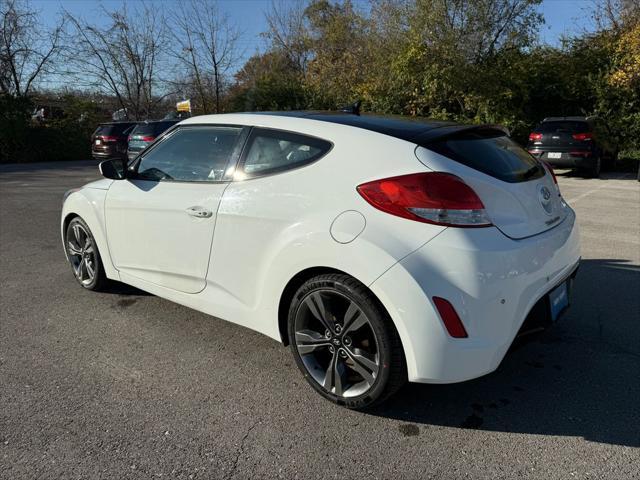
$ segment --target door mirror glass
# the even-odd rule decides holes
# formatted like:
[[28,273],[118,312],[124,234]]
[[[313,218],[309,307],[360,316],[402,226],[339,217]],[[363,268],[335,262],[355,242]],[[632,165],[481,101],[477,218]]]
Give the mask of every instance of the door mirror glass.
[[124,179],[124,162],[120,160],[105,160],[99,164],[99,170],[102,175],[106,178],[115,180],[119,180]]

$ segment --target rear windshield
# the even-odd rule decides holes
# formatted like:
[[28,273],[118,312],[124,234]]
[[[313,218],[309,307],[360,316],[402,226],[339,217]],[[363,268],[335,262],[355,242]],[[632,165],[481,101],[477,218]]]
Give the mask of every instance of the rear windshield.
[[115,124],[103,124],[99,125],[93,135],[120,135],[124,134],[126,130],[127,130],[135,124],[129,123],[119,123]]
[[536,132],[543,133],[580,132],[586,132],[590,131],[590,127],[588,122],[582,121],[550,121],[548,122],[544,122],[536,128]]
[[531,180],[544,176],[544,167],[521,147],[507,136],[498,134],[492,135],[475,132],[469,132],[457,136],[443,139],[429,144],[428,148],[436,152],[459,162],[469,167],[506,182],[513,183]]
[[134,130],[132,131],[132,135],[147,135],[156,137],[169,128],[177,122],[154,122],[152,123],[140,124],[136,126]]

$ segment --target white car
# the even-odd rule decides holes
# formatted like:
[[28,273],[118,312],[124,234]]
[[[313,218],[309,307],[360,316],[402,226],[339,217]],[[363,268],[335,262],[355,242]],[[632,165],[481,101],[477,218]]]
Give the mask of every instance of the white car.
[[160,137],[124,170],[113,160],[99,165],[105,178],[66,193],[60,224],[65,252],[80,285],[91,290],[103,289],[110,278],[262,333],[291,347],[296,363],[314,389],[332,401],[350,408],[364,408],[385,399],[405,382],[450,383],[476,378],[496,369],[519,332],[549,325],[568,307],[569,290],[580,259],[578,233],[574,212],[563,200],[552,172],[515,144],[499,126],[473,126],[344,113],[289,112],[285,113],[207,115],[184,120]]

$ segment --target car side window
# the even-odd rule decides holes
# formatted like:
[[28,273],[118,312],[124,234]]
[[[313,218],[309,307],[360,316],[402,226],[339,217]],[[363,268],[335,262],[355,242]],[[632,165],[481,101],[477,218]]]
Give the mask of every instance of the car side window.
[[143,180],[196,182],[217,181],[223,180],[227,165],[234,152],[242,131],[241,127],[211,126],[180,127],[163,139],[148,152],[143,155],[137,167],[136,177]]
[[333,146],[330,142],[315,137],[277,130],[255,128],[250,137],[241,169],[245,177],[253,177],[276,173],[299,167],[313,162],[325,155]]

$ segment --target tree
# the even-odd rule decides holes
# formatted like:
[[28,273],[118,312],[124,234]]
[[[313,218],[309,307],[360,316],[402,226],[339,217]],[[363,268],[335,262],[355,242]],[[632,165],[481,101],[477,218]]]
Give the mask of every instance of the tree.
[[64,23],[63,19],[51,30],[43,29],[39,24],[36,11],[30,9],[28,3],[17,0],[0,0],[0,76],[0,93],[16,96],[28,96],[35,84],[45,76],[51,72],[52,66],[61,49],[61,40]]
[[239,57],[237,42],[240,34],[237,28],[229,22],[228,16],[220,13],[215,3],[207,0],[191,0],[181,4],[176,14],[169,19],[168,29],[172,31],[173,39],[171,53],[185,68],[188,82],[193,86],[201,105],[202,111],[206,113],[210,112],[212,107],[215,113],[222,112],[222,99],[229,70],[234,66]]
[[102,15],[108,19],[108,24],[104,26],[93,24],[86,20],[67,11],[65,14],[72,28],[66,53],[68,73],[75,77],[81,86],[91,88],[115,96],[120,106],[136,118],[145,118],[149,116],[168,93],[161,90],[163,80],[160,76],[160,68],[164,61],[166,40],[164,20],[159,10],[141,1],[132,11],[125,4],[121,9],[110,11],[102,6]]

